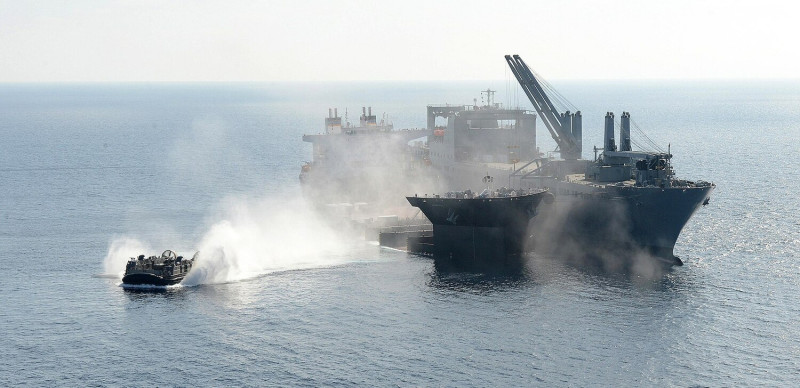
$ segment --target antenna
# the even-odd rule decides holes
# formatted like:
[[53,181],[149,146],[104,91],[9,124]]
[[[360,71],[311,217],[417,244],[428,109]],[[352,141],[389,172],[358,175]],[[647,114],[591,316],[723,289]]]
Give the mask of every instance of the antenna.
[[488,88],[487,89],[480,92],[481,94],[481,99],[483,103],[484,98],[484,94],[486,94],[486,102],[485,106],[493,106],[495,90],[492,90]]

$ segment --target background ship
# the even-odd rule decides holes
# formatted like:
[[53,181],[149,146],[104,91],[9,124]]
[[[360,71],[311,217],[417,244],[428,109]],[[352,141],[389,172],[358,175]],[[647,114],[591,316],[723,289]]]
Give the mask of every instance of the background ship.
[[421,147],[414,149],[409,145],[409,141],[427,136],[433,131],[426,129],[412,129],[394,130],[392,124],[384,117],[378,122],[370,107],[363,107],[358,126],[350,124],[345,115],[344,124],[338,113],[338,109],[329,109],[329,114],[325,121],[325,133],[303,136],[303,141],[313,144],[313,160],[304,164],[301,169],[300,179],[305,195],[318,204],[351,203],[349,204],[386,202],[402,203],[404,197],[396,195],[410,189],[408,182],[419,181],[415,174],[426,165],[427,156]]
[[[604,147],[595,149],[595,160],[582,160],[582,116],[580,111],[558,111],[545,90],[565,101],[552,87],[534,74],[519,56],[505,56],[509,67],[535,109],[535,113],[520,108],[508,109],[494,102],[494,90],[483,90],[485,105],[431,105],[427,107],[427,129],[396,131],[382,120],[379,125],[370,109],[363,108],[359,127],[343,124],[336,111],[329,111],[325,134],[304,136],[302,140],[313,143],[315,160],[303,166],[301,174],[304,190],[316,203],[383,202],[377,209],[386,209],[386,203],[397,205],[401,194],[453,191],[482,186],[483,176],[494,176],[498,186],[548,190],[556,196],[553,204],[542,207],[530,226],[535,229],[534,248],[541,252],[574,255],[620,253],[622,257],[645,253],[678,265],[683,263],[672,253],[681,230],[699,207],[708,203],[714,184],[706,182],[676,179],[669,150],[632,151],[630,113],[623,112],[620,123],[619,147],[615,141],[614,113],[606,113]],[[562,158],[543,157],[536,143],[536,118],[538,114],[557,146],[556,151]],[[409,147],[409,141],[427,135],[427,143],[420,147]],[[446,119],[446,125],[436,125],[440,119]]]
[[[629,255],[642,251],[677,265],[683,264],[673,254],[673,249],[683,227],[702,204],[707,204],[714,184],[676,179],[670,162],[672,155],[668,152],[632,151],[630,134],[630,114],[623,113],[620,128],[620,146],[615,145],[613,113],[606,113],[605,143],[601,154],[592,161],[582,159],[582,117],[580,111],[559,113],[545,92],[550,87],[539,80],[519,56],[506,56],[509,67],[558,146],[559,160],[542,157],[535,145],[535,115],[521,110],[509,110],[491,102],[491,91],[486,90],[488,105],[451,109],[428,107],[428,127],[436,132],[429,137],[431,164],[447,181],[450,188],[475,187],[484,175],[493,175],[501,181],[507,180],[509,186],[548,189],[555,195],[555,202],[549,207],[543,207],[531,226],[536,231],[534,244],[537,251],[564,254],[590,255],[621,252]],[[447,127],[434,126],[436,117],[447,117]]]

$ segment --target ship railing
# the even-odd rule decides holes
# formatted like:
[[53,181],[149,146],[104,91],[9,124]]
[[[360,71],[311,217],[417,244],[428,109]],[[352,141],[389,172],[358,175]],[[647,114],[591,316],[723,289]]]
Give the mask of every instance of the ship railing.
[[[541,169],[550,164],[552,160],[551,158],[537,158],[523,165],[512,173],[510,177],[519,177],[520,180],[526,179],[532,175],[537,174]],[[536,162],[536,167],[529,171],[523,173],[528,167]]]
[[421,232],[432,231],[432,224],[428,223],[421,223],[419,224],[405,225],[401,225],[385,226],[380,228],[378,232],[385,233],[390,233],[413,232]]

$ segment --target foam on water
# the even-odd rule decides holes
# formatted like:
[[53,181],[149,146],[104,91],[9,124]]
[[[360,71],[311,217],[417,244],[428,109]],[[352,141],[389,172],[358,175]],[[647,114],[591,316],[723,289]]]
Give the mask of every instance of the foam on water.
[[125,289],[151,290],[170,290],[179,289],[185,287],[181,284],[169,285],[164,286],[162,285],[140,284],[129,284],[121,283],[117,285]]

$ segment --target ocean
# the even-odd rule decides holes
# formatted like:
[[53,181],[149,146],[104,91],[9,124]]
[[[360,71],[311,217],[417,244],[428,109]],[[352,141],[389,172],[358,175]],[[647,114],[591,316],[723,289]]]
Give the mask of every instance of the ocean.
[[[379,117],[386,113],[396,128],[423,128],[427,104],[470,104],[488,87],[498,90],[496,102],[530,107],[516,83],[504,82],[178,84],[0,84],[0,343],[0,386],[790,386],[800,374],[800,215],[800,145],[800,81],[551,81],[584,114],[584,157],[592,157],[592,145],[602,146],[602,121],[606,111],[627,111],[658,145],[671,148],[678,177],[716,183],[709,205],[701,208],[685,227],[674,251],[686,264],[656,276],[598,271],[531,254],[522,273],[505,275],[443,271],[431,260],[342,235],[311,211],[302,198],[298,177],[303,160],[311,160],[311,146],[300,137],[322,131],[327,108],[336,107],[355,121],[362,106],[372,106]],[[120,274],[129,255],[158,254],[167,248],[189,257],[198,249],[219,249],[232,260],[205,263],[180,286],[163,289],[122,289]],[[537,135],[542,151],[555,147],[540,121]]]

